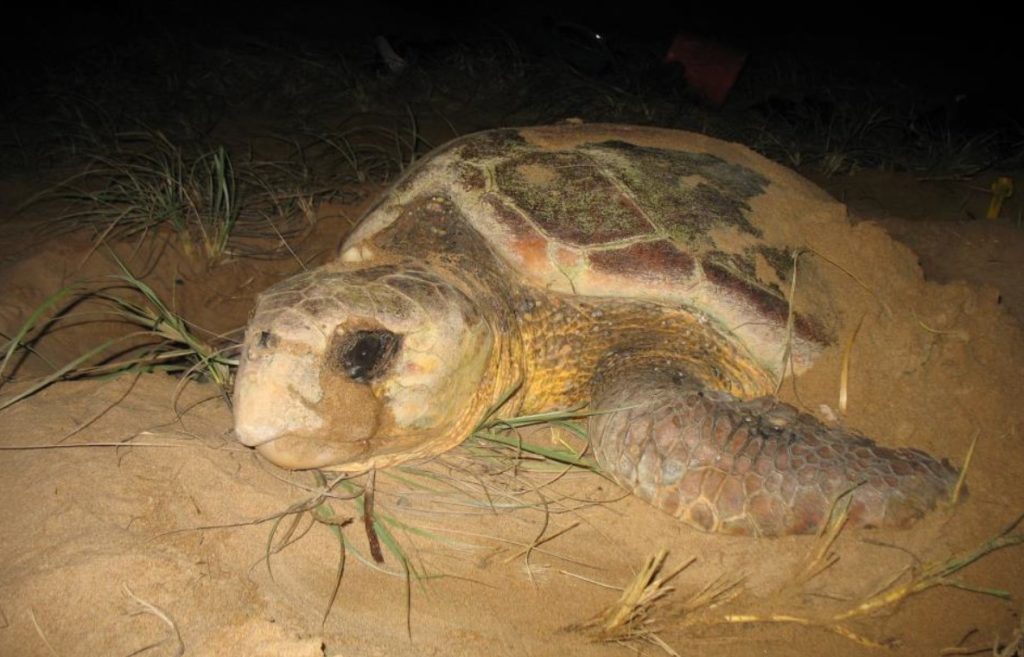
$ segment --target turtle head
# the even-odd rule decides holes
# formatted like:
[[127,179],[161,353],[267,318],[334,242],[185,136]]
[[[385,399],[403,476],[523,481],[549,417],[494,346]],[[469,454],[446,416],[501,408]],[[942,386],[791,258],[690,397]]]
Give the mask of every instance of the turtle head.
[[289,279],[261,294],[248,327],[234,392],[235,430],[239,439],[279,466],[290,468],[322,468],[349,471],[392,465],[411,458],[439,454],[462,441],[485,414],[494,394],[495,334],[485,316],[467,294],[425,267],[391,265],[357,268],[339,262]]

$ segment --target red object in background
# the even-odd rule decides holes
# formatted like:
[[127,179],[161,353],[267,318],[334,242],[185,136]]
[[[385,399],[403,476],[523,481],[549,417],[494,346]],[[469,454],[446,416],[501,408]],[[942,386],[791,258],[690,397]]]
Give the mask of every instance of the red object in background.
[[666,62],[680,64],[683,68],[684,77],[689,87],[703,99],[716,106],[721,106],[725,101],[746,61],[747,53],[706,38],[682,32],[676,35],[665,57]]

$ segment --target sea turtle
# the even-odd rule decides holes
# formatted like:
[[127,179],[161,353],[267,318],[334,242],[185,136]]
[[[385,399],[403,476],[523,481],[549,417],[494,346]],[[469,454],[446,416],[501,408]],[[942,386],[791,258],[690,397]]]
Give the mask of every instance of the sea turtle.
[[493,130],[458,138],[417,162],[365,215],[332,262],[279,283],[261,294],[248,327],[235,390],[235,431],[241,441],[281,467],[360,471],[442,453],[462,442],[498,403],[505,415],[588,406],[588,432],[598,463],[622,486],[700,530],[760,536],[813,532],[823,525],[837,499],[850,495],[849,521],[862,526],[904,526],[946,500],[957,478],[957,469],[918,450],[885,448],[849,430],[828,425],[771,397],[786,362],[799,374],[831,343],[842,312],[823,275],[811,265],[800,268],[797,310],[788,301],[795,252],[807,246],[806,227],[847,221],[836,202],[801,177],[739,146],[695,134],[645,127],[567,124],[559,126]]

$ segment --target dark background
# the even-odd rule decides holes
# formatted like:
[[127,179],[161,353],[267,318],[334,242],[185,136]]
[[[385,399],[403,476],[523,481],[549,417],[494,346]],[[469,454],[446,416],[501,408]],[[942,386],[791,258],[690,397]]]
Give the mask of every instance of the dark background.
[[[467,128],[554,121],[566,116],[706,129],[723,137],[750,142],[743,128],[761,121],[788,141],[799,140],[803,128],[832,130],[838,116],[848,125],[859,117],[880,116],[917,140],[985,137],[993,147],[982,165],[1013,164],[1021,157],[1023,107],[1018,89],[1021,69],[1016,22],[995,7],[963,6],[950,9],[832,3],[796,8],[762,5],[755,8],[729,3],[620,2],[603,9],[570,7],[553,3],[478,3],[457,8],[429,3],[370,2],[361,3],[284,3],[271,6],[124,2],[84,8],[43,3],[23,6],[24,14],[4,21],[1,108],[8,131],[19,126],[17,138],[2,138],[5,146],[31,144],[48,130],[38,124],[59,106],[98,104],[120,124],[128,117],[153,127],[190,117],[202,134],[252,111],[287,118],[330,107],[334,116],[355,111],[394,112],[399,104],[421,112],[421,100]],[[709,108],[686,90],[677,66],[663,63],[666,50],[677,31],[697,34],[747,52],[748,61],[726,105]],[[382,34],[412,66],[404,76],[388,76],[372,41]],[[902,141],[891,133],[863,146],[868,167],[888,158],[877,153],[881,145]],[[623,95],[614,111],[600,106],[600,86]],[[590,35],[602,34],[601,55],[611,63],[592,65]],[[517,78],[500,79],[512,60],[528,62],[526,73]],[[366,86],[358,102],[339,95],[355,81]],[[621,107],[641,98],[645,110],[632,115]],[[571,86],[586,81],[595,97]],[[206,84],[217,76],[219,88]]]

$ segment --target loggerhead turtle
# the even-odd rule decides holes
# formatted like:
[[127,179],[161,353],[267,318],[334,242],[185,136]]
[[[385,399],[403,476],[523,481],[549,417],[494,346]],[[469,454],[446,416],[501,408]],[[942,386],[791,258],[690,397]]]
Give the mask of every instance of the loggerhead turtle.
[[367,213],[331,263],[283,281],[261,294],[247,330],[235,391],[235,430],[240,440],[280,467],[362,471],[438,454],[458,445],[503,399],[505,415],[589,405],[588,433],[598,462],[623,487],[700,530],[762,536],[816,532],[839,496],[851,494],[850,521],[860,526],[904,526],[946,500],[958,471],[918,450],[886,448],[848,430],[833,427],[770,397],[787,357],[798,374],[834,339],[843,311],[814,267],[801,267],[799,296],[812,311],[791,313],[787,295],[795,251],[807,244],[795,223],[846,221],[835,202],[804,179],[740,146],[681,131],[595,124],[486,131],[457,139],[419,161]]

